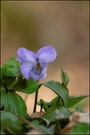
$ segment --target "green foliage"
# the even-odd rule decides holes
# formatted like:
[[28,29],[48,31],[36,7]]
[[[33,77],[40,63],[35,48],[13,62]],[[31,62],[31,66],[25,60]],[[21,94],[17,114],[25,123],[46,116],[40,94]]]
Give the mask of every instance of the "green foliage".
[[[49,124],[48,125],[49,121],[43,118],[44,119],[34,119],[30,122],[37,127],[41,132],[41,133],[48,134],[53,134],[53,132],[54,134],[55,124],[50,125],[52,126],[48,126]],[[47,123],[48,124],[45,123],[46,121]]]
[[6,87],[10,86],[15,80],[17,78],[14,76],[3,76],[3,81],[5,82],[3,82]]
[[[62,107],[60,108],[55,109],[51,108],[41,117],[44,118],[51,122],[57,119],[58,117],[61,118],[63,118],[58,116],[60,115],[59,114],[60,113],[61,115],[62,113],[63,117],[68,118],[69,118],[70,114],[71,114],[69,110],[67,108]],[[57,114],[57,111],[60,112],[58,113]]]
[[66,87],[69,82],[69,77],[67,73],[65,71],[63,67],[61,67],[61,74],[62,84]]
[[37,127],[45,134],[53,134],[54,133],[55,125],[51,125],[49,128],[44,125],[38,125]]
[[9,62],[4,63],[3,67],[2,68],[2,74],[8,76],[13,76],[18,74],[19,72],[19,65],[20,65],[18,61],[16,61],[16,57],[14,56],[13,56],[7,61]]
[[[83,96],[77,96],[79,97],[69,95],[69,91],[67,86],[69,82],[69,77],[67,73],[65,72],[64,68],[61,68],[61,76],[62,82],[57,82],[52,80],[41,84],[39,84],[39,81],[34,81],[32,77],[28,80],[27,80],[21,75],[20,68],[20,63],[16,61],[18,60],[13,56],[1,67],[0,66],[1,70],[0,75],[1,75],[0,79],[1,83],[1,91],[0,89],[1,97],[1,102],[0,106],[1,112],[1,134],[15,134],[19,133],[20,134],[24,134],[29,131],[30,132],[33,130],[37,132],[38,129],[41,135],[41,133],[48,134],[61,134],[62,129],[69,123],[69,117],[70,117],[72,113],[69,109],[71,109],[74,105],[79,103],[82,100],[87,97],[89,97],[87,95]],[[40,112],[35,112],[33,113],[34,117],[28,115],[27,113],[27,109],[26,104],[22,97],[15,92],[22,92],[27,94],[31,94],[37,91],[42,85],[43,85],[53,91],[56,95],[56,97],[51,100],[52,101],[47,102],[42,99],[37,103],[37,100],[35,103],[36,103],[40,106]],[[89,124],[82,123],[78,123],[70,132],[69,134],[79,133],[83,133],[85,134],[89,132],[88,125]],[[83,110],[82,110],[78,107],[73,109],[75,110],[73,111],[82,112],[83,114]],[[38,113],[35,116],[34,113]]]
[[48,111],[49,108],[48,105],[44,100],[40,99],[40,102],[38,102],[38,106],[39,105],[46,111]]
[[38,81],[34,81],[33,78],[31,78],[28,80],[23,79],[21,76],[19,77],[18,78],[17,82],[14,86],[13,89],[16,91],[22,92],[28,94],[34,93],[39,87],[39,85]]
[[81,108],[77,107],[76,107],[74,111],[76,112],[85,113]]
[[1,112],[1,127],[2,131],[8,133],[9,131],[10,134],[21,133],[22,130],[21,121],[18,119],[19,118],[10,112]]
[[13,92],[6,92],[2,94],[1,101],[1,107],[4,107],[4,110],[7,111],[13,112],[15,115],[21,116],[25,118],[26,116],[26,112],[27,110],[26,105],[24,101],[21,96],[20,96],[16,93],[12,91]]
[[57,96],[49,102],[45,102],[44,100],[40,99],[40,100],[37,104],[43,108],[45,112],[49,110],[50,109],[55,109],[63,107],[63,104],[61,98],[58,96]]
[[67,90],[63,85],[58,82],[52,81],[48,81],[50,82],[46,82],[42,84],[47,87],[57,94],[63,101],[65,107],[66,105],[67,107],[69,96],[69,94]]
[[38,81],[34,81],[31,77],[29,80],[24,79],[21,74],[20,69],[20,63],[17,61],[15,56],[11,57],[6,63],[5,62],[1,68],[2,73],[1,80],[2,85],[9,90],[12,90],[21,92],[29,94],[33,93],[37,90],[39,86]]
[[73,96],[69,96],[68,105],[67,104],[68,108],[69,108],[76,104],[85,98],[89,96],[87,95],[83,96],[79,96],[77,97]]

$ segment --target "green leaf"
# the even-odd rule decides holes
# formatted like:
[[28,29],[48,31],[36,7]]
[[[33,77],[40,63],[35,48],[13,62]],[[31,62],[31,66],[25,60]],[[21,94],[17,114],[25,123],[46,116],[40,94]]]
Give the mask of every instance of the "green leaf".
[[3,95],[6,91],[4,87],[2,85],[1,88],[0,93],[2,97],[2,93]]
[[10,112],[1,112],[1,129],[3,130],[11,125],[11,122],[17,122],[18,120],[18,119],[15,115]]
[[9,111],[10,111],[10,107],[8,101],[8,95],[4,89],[3,90],[2,92],[1,95],[2,93],[1,98],[1,109],[4,105],[4,110]]
[[[21,125],[19,124],[21,123],[17,117],[13,114],[10,112],[1,112],[1,131],[3,132],[4,131],[8,131],[9,133],[13,133],[11,134],[16,133],[20,133],[22,129]],[[10,131],[11,132],[9,132],[9,131]]]
[[57,96],[53,99],[52,100],[50,103],[51,107],[53,105],[56,105],[58,107],[59,106],[63,106],[62,100]]
[[50,105],[52,105],[56,103],[57,103],[58,99],[58,96],[57,96],[53,99],[52,100],[50,103]]
[[47,87],[57,94],[63,101],[65,106],[67,106],[69,97],[69,94],[66,88],[58,82],[52,81],[47,82],[42,84]]
[[74,111],[76,112],[85,113],[81,108],[77,107],[76,107]]
[[42,108],[46,111],[47,111],[51,108],[52,109],[53,107],[53,109],[63,106],[62,100],[61,100],[59,96],[55,97],[55,98],[50,101],[52,102],[45,102],[45,101],[41,99],[37,104],[40,106],[42,106]]
[[53,107],[51,106],[58,107],[63,106],[63,104],[61,98],[58,96],[57,96],[50,101],[52,102],[46,102],[49,107]]
[[76,96],[70,96],[68,102],[67,107],[69,108],[76,104],[85,98],[89,96],[87,95],[83,96],[74,97]]
[[40,99],[39,103],[38,103],[41,107],[42,105],[42,107],[46,112],[49,108],[47,104],[44,100]]
[[59,112],[65,116],[65,118],[69,118],[71,114],[71,113],[67,108],[61,107],[63,108],[58,109]]
[[26,80],[21,77],[23,76],[18,76],[17,78],[17,82],[16,83],[13,87],[13,90],[18,91],[22,91],[23,88],[24,90],[27,86]]
[[13,76],[18,74],[19,72],[19,67],[20,69],[19,65],[20,65],[18,61],[17,62],[15,56],[13,56],[5,63],[4,64],[2,67],[2,74],[8,76]]
[[13,92],[9,92],[2,94],[1,101],[1,106],[4,106],[4,110],[6,111],[10,111],[17,115],[19,115],[23,117],[26,117],[26,112],[27,110],[26,105],[24,101],[21,96],[20,96],[17,94]]
[[65,71],[63,67],[62,66],[61,71],[62,74],[61,75],[62,83],[64,86],[68,86],[67,85],[69,81],[69,77],[67,73]]
[[15,81],[16,77],[14,76],[3,76],[3,82],[6,87],[13,83]]
[[[55,124],[52,125],[49,127],[48,128],[49,122],[48,120],[43,118],[41,121],[41,119],[39,120],[40,119],[35,119],[30,122],[37,127],[42,133],[49,135],[50,134],[54,134]],[[40,122],[42,121],[42,120],[46,122],[47,123],[47,126],[45,126],[46,124]]]
[[44,118],[43,119],[46,123],[48,127],[50,123],[51,122]]
[[18,111],[19,113],[18,114],[25,118],[26,117],[26,113],[27,109],[25,102],[22,97],[15,93],[14,97],[17,99],[18,103],[17,113]]
[[36,118],[32,120],[31,123],[36,126],[38,126],[40,122],[38,121],[40,120]]
[[21,77],[20,76],[17,82],[13,88],[14,90],[28,94],[34,93],[39,87],[39,85],[38,81],[34,81],[33,78],[31,78],[28,80],[26,80]]
[[65,118],[65,117],[60,111],[56,109],[55,112],[57,116],[55,117],[58,118]]
[[62,107],[63,108],[58,108],[54,109],[54,110],[50,108],[47,112],[42,115],[42,118],[44,118],[51,122],[52,121],[53,121],[59,118],[56,116],[58,116],[56,111],[59,110],[57,111],[61,113],[59,114],[64,114],[62,115],[66,117],[64,118],[69,118],[70,114],[71,115],[70,111],[66,108]]
[[43,133],[47,135],[54,134],[55,124],[53,125],[49,126],[51,127],[47,127],[44,125],[39,125],[37,126]]

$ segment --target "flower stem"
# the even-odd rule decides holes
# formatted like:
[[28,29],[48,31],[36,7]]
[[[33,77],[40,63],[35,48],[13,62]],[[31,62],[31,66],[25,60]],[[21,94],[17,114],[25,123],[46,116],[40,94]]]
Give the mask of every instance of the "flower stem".
[[35,94],[35,100],[34,105],[33,114],[36,110],[36,106],[38,97],[38,88]]

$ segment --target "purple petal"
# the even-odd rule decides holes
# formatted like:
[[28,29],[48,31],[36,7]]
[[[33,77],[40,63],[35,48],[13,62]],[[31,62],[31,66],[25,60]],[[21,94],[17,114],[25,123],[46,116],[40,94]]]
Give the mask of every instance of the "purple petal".
[[48,63],[55,60],[57,55],[55,48],[49,45],[49,46],[44,47],[40,49],[39,50],[37,53],[37,57],[39,60],[39,62],[43,62]]
[[42,69],[42,73],[47,71],[47,64],[44,62],[40,63],[40,64],[43,70]]
[[43,79],[46,78],[47,75],[46,70],[47,72],[47,67],[46,63],[41,63],[41,65],[43,69],[40,75],[42,79],[43,77]]
[[31,75],[31,71],[34,65],[29,62],[25,62],[20,66],[20,70],[23,76],[24,76],[28,81]]
[[28,61],[32,63],[36,63],[36,54],[34,52],[27,50],[29,49],[23,48],[19,48],[17,52],[17,60],[21,62],[22,63]]
[[42,77],[43,79],[48,75],[46,73],[42,73],[39,75],[38,75],[33,72],[31,72],[31,74],[32,78],[36,81],[41,79]]
[[46,72],[42,72],[40,76],[40,77],[44,79],[45,77],[46,79],[47,73]]
[[33,73],[35,72],[31,72],[31,75],[32,77],[35,81],[41,79],[41,76],[38,74]]

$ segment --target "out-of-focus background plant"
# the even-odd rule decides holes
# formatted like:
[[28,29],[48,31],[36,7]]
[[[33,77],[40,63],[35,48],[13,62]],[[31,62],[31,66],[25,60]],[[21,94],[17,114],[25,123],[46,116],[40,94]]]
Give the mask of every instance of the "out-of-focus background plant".
[[[87,1],[55,1],[1,1],[1,64],[2,64],[8,60],[8,58],[12,56],[12,55],[16,55],[16,52],[19,47],[24,47],[35,52],[41,47],[48,45],[51,45],[55,47],[58,55],[56,60],[48,66],[47,77],[45,80],[41,80],[41,82],[52,80],[59,81],[60,79],[60,66],[64,66],[65,70],[68,72],[70,79],[69,87],[70,91],[70,95],[84,95],[89,94],[89,2]],[[50,101],[55,95],[54,93],[50,91],[50,92],[43,86],[41,90],[39,92],[39,99],[42,98],[46,101]],[[28,109],[28,113],[32,112],[34,94],[28,96],[26,100],[27,107]],[[89,111],[87,106],[86,106],[88,102],[88,99],[82,101],[80,105],[85,109],[83,110]],[[25,100],[25,95],[21,93],[19,93],[24,98]]]

